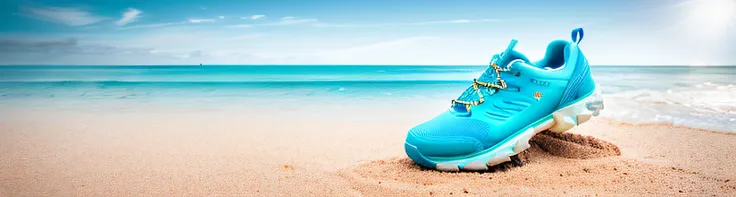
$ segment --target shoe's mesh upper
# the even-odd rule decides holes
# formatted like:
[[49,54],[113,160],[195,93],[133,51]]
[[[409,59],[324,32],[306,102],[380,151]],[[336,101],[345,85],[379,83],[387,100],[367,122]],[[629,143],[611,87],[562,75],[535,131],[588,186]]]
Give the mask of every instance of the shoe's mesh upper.
[[574,71],[566,89],[558,106],[558,108],[563,107],[567,105],[571,102],[583,96],[586,92],[583,87],[586,87],[586,83],[592,83],[592,80],[590,78],[590,69],[586,59],[582,57],[582,53],[577,56],[579,57],[575,65],[576,67]]
[[431,137],[454,136],[461,136],[472,137],[478,140],[483,140],[487,137],[489,129],[490,129],[487,123],[474,119],[458,118],[449,113],[443,113],[433,119],[415,127],[409,132],[411,132],[418,137]]

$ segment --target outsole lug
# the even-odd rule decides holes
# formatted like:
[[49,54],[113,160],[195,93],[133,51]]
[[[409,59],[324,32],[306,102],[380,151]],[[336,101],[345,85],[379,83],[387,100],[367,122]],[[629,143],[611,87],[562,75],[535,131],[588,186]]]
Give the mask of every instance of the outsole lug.
[[436,169],[438,170],[445,171],[459,171],[459,168],[457,164],[453,163],[439,163],[436,165]]
[[577,120],[577,125],[583,124],[584,123],[591,119],[592,115],[593,114],[579,114],[576,116]]
[[489,166],[494,166],[504,162],[510,161],[510,160],[509,156],[498,154],[495,155],[495,156],[490,159],[489,160],[486,164]]
[[530,147],[529,140],[533,137],[534,133],[535,135],[534,128],[530,128],[525,132],[524,136],[520,137],[513,149],[514,153],[517,154]]
[[535,133],[537,133],[548,130],[550,128],[554,125],[554,119],[550,119],[542,123],[536,127],[533,129],[535,129]]
[[480,171],[484,171],[489,169],[485,162],[484,163],[480,161],[476,161],[469,163],[463,167],[463,170]]
[[553,126],[549,128],[550,131],[558,133],[567,131],[568,130],[572,128],[577,125],[576,124],[575,122],[572,118],[561,113],[557,113],[552,115],[555,122]]

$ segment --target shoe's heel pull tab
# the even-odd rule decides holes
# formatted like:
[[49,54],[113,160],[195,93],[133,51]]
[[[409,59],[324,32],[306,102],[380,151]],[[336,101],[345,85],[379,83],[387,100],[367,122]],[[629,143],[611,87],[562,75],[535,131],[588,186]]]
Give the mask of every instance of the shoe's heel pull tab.
[[507,56],[505,55],[510,54],[513,49],[518,42],[518,40],[512,39],[510,43],[507,48],[503,54],[503,56]]
[[571,34],[572,40],[577,44],[579,44],[583,38],[584,34],[583,28],[577,28],[573,30]]

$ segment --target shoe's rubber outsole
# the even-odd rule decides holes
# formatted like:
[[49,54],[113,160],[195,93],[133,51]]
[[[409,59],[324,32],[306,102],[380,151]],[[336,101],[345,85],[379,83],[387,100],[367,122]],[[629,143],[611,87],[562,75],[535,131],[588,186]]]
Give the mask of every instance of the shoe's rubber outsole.
[[592,93],[585,97],[578,100],[572,104],[558,110],[521,130],[505,140],[488,149],[464,158],[460,157],[448,158],[431,158],[423,156],[414,145],[405,142],[405,150],[408,156],[417,163],[423,166],[443,171],[458,171],[462,170],[475,171],[479,171],[488,170],[490,166],[494,166],[511,160],[512,156],[516,155],[530,147],[529,140],[536,134],[543,131],[548,130],[559,133],[567,131],[587,121],[593,116],[598,116],[600,112],[604,107],[600,90],[597,87]]

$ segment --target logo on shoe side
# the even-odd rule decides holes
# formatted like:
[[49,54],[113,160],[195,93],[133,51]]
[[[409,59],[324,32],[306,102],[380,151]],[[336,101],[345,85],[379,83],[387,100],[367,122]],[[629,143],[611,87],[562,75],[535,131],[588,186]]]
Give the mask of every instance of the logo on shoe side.
[[540,100],[542,96],[542,93],[538,92],[535,92],[534,94],[534,98],[538,100]]
[[549,86],[549,82],[545,81],[538,80],[534,78],[531,78],[531,82],[535,84],[547,87]]

